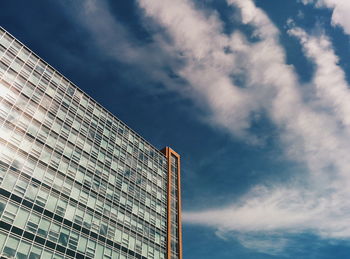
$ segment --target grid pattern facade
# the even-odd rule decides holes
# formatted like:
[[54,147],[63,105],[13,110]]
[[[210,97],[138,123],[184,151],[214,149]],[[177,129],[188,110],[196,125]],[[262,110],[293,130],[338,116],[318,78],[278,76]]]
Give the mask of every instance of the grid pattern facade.
[[0,255],[15,258],[143,258],[163,259],[167,257],[167,243],[168,163],[166,157],[51,67],[0,27]]

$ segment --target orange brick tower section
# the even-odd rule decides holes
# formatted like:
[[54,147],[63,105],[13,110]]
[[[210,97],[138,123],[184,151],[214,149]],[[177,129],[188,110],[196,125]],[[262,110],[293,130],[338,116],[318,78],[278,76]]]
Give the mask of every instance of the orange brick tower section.
[[167,259],[182,259],[182,239],[181,204],[181,198],[180,159],[180,155],[173,150],[169,147],[165,147],[162,151],[165,155],[167,159],[168,165],[168,181],[167,212],[167,216],[168,220],[167,225]]

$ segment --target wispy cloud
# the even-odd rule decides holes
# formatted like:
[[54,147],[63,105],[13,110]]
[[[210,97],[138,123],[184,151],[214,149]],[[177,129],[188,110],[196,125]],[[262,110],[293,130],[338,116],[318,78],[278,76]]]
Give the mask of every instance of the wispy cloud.
[[243,52],[246,62],[246,75],[249,79],[248,86],[252,88],[259,87],[260,92],[266,92],[271,94],[269,98],[260,99],[262,106],[268,113],[273,122],[281,129],[280,137],[288,157],[303,162],[308,166],[310,174],[305,176],[302,186],[299,182],[273,188],[258,187],[243,197],[240,202],[229,207],[208,210],[200,212],[191,212],[185,213],[185,220],[192,223],[214,226],[229,233],[236,231],[243,233],[270,232],[280,231],[292,233],[297,232],[312,231],[324,237],[349,238],[350,234],[348,215],[350,208],[348,187],[350,182],[347,174],[349,167],[347,155],[350,150],[349,142],[348,107],[347,100],[349,93],[343,70],[337,64],[338,60],[334,53],[331,43],[324,34],[310,36],[300,29],[295,27],[290,29],[290,34],[298,38],[304,49],[306,57],[313,61],[316,67],[316,71],[313,81],[309,87],[313,87],[313,100],[305,101],[300,90],[302,86],[298,84],[298,79],[293,69],[285,64],[284,52],[278,41],[278,33],[266,15],[250,1],[229,1],[242,9],[242,22],[252,24],[260,38],[260,42],[251,44],[244,43],[247,51]]
[[227,36],[222,33],[223,30],[222,25],[215,12],[207,13],[196,10],[194,4],[189,1],[147,1],[139,0],[139,4],[147,17],[151,17],[152,21],[165,29],[166,36],[170,37],[171,41],[159,41],[160,46],[174,55],[177,55],[183,65],[176,70],[176,73],[188,82],[192,95],[194,101],[209,112],[209,120],[215,124],[230,130],[234,135],[242,137],[245,136],[249,127],[249,118],[253,110],[257,109],[259,104],[253,100],[249,89],[240,88],[235,86],[231,78],[233,71],[239,72],[239,68],[237,65],[236,54],[224,50],[230,49],[236,39],[241,40],[239,35]]
[[349,12],[350,14],[350,2],[345,0],[303,0],[302,2],[305,4],[314,4],[316,7],[321,8],[328,8],[333,10],[332,17],[332,24],[335,26],[339,26],[343,28],[345,32],[346,33],[350,35],[350,21],[348,18]]
[[[130,83],[135,86],[149,87],[153,91],[156,89],[151,87],[153,82],[167,83],[168,88],[171,89],[182,83],[171,73],[170,68],[176,65],[176,59],[165,49],[161,48],[156,40],[158,35],[153,34],[154,40],[143,41],[137,38],[113,13],[107,1],[103,0],[79,0],[77,1],[68,1],[60,2],[64,9],[74,22],[78,23],[81,27],[91,35],[91,43],[98,47],[92,50],[100,52],[102,57],[106,57],[112,60],[129,67],[125,76]],[[185,87],[181,91],[186,91]]]
[[[159,81],[192,100],[208,114],[207,119],[212,124],[223,128],[234,136],[252,143],[260,142],[250,131],[253,115],[257,113],[265,113],[280,131],[279,139],[287,158],[305,164],[310,173],[285,185],[270,187],[258,186],[249,192],[237,202],[223,208],[214,208],[201,211],[189,211],[184,213],[184,221],[191,224],[198,224],[216,228],[223,235],[234,236],[248,247],[272,247],[257,238],[257,233],[297,233],[311,231],[323,237],[342,238],[350,238],[350,221],[348,216],[350,212],[350,184],[348,155],[350,151],[349,135],[350,111],[348,86],[342,69],[337,65],[338,59],[335,54],[330,40],[322,33],[310,35],[290,22],[289,34],[299,40],[305,55],[315,66],[316,70],[312,81],[307,85],[300,85],[297,74],[292,66],[286,64],[285,52],[279,41],[279,32],[264,11],[257,7],[252,0],[227,0],[227,4],[241,12],[241,23],[250,26],[253,30],[254,42],[249,41],[243,33],[237,30],[228,36],[223,29],[223,23],[215,11],[199,10],[191,0],[137,0],[139,7],[143,14],[145,26],[153,31],[152,43],[143,45],[138,42],[112,17],[103,1],[95,2],[91,0],[83,3],[84,11],[81,18],[90,20],[99,17],[96,24],[88,22],[84,23],[97,37],[98,44],[105,49],[118,61],[124,61],[151,73],[151,80]],[[324,0],[317,4],[334,8],[347,7],[344,1]],[[334,24],[342,25],[347,32],[348,26],[340,10],[333,18]],[[164,67],[170,68],[177,77],[182,79],[182,85],[175,81],[164,72]],[[286,246],[286,239],[280,239],[272,249],[276,253]],[[244,85],[237,85],[233,79],[244,76]],[[301,89],[307,87],[311,95],[306,99]]]
[[240,233],[235,233],[234,236],[244,247],[257,251],[261,253],[269,254],[277,256],[279,256],[284,253],[285,248],[288,246],[288,242],[287,238],[283,237],[284,236],[270,234],[264,235],[259,234],[255,235],[249,234],[251,235],[248,235]]

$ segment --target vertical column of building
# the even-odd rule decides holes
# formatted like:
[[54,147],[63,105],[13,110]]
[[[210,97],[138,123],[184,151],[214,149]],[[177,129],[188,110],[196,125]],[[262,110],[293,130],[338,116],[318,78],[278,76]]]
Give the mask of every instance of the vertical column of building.
[[167,214],[168,222],[167,226],[168,230],[167,245],[167,259],[182,259],[182,241],[181,218],[181,204],[180,165],[180,156],[174,151],[170,148],[166,147],[163,151],[167,158],[168,166],[168,209]]

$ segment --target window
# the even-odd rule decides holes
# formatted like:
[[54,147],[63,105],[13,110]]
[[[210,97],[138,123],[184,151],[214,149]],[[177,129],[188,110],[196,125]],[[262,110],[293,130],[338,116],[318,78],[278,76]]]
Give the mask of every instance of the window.
[[51,194],[48,198],[48,202],[46,204],[46,209],[51,210],[49,211],[54,212],[56,206],[57,200],[57,198]]
[[44,258],[51,259],[53,254],[52,253],[52,252],[47,251],[43,251],[42,258]]
[[14,226],[15,225],[20,228],[23,229],[25,227],[27,220],[29,216],[29,212],[28,211],[21,208],[19,213],[18,213],[14,222]]
[[129,244],[128,248],[132,250],[134,250],[135,244],[135,238],[131,236],[129,238]]
[[147,255],[148,251],[148,245],[144,243],[142,245],[142,255],[146,257],[147,257],[148,253]]
[[17,178],[13,173],[9,172],[8,172],[5,177],[1,185],[1,187],[11,192],[16,182]]
[[86,238],[82,236],[79,238],[78,251],[79,251],[83,253],[85,252],[87,244],[87,238]]
[[37,215],[33,214],[31,214],[28,221],[26,229],[31,232],[36,233],[37,227],[38,229],[38,224],[40,220],[40,219]]
[[40,206],[44,208],[47,201],[48,196],[48,192],[46,190],[40,189],[39,188],[38,194],[36,199],[36,203]]
[[76,211],[74,217],[74,222],[80,225],[83,225],[84,215],[84,209],[79,207],[80,208],[76,208]]
[[[72,188],[72,190],[71,197],[75,199],[76,200],[80,199],[79,198],[79,196],[80,190],[74,185]],[[81,182],[80,180],[79,182]]]
[[21,179],[18,179],[17,183],[14,189],[14,193],[21,197],[24,197],[25,192],[27,189],[28,184],[27,181],[24,180],[20,178]]
[[23,61],[27,61],[28,57],[29,57],[30,53],[27,49],[23,47],[18,55]]
[[17,247],[19,243],[19,240],[17,238],[9,237],[6,244],[4,249],[3,251],[4,255],[7,255],[9,257],[14,257],[16,252]]
[[37,185],[33,183],[29,185],[26,192],[25,197],[26,198],[29,200],[34,201],[35,198],[38,191]]
[[4,221],[10,223],[8,224],[12,224],[16,216],[18,210],[18,206],[10,203],[8,203],[3,213],[2,218]]
[[60,199],[59,201],[58,199],[58,203],[56,209],[56,213],[61,216],[63,217],[65,214],[66,208],[67,206],[67,202]]
[[69,244],[69,248],[73,250],[76,250],[77,248],[79,236],[77,233],[73,232],[70,233]]
[[84,227],[89,228],[87,229],[91,228],[92,220],[92,215],[91,215],[88,213],[86,213],[84,217]]
[[39,225],[38,234],[46,238],[49,229],[50,223],[49,221],[43,218],[42,220],[41,218],[41,221]]
[[89,256],[94,257],[96,244],[94,241],[90,240],[88,240],[87,249],[87,253]]
[[59,235],[60,230],[60,226],[56,225],[58,224],[52,223],[49,231],[49,240],[51,240],[53,242],[57,242]]
[[76,208],[69,204],[68,203],[65,215],[65,218],[71,221],[73,221],[73,219],[75,212]]
[[0,43],[7,48],[9,47],[12,41],[12,38],[8,35],[6,34],[1,38]]
[[69,232],[69,230],[65,228],[62,228],[61,233],[60,233],[58,242],[62,245],[65,246],[67,246],[68,242]]
[[30,244],[26,242],[21,241],[20,246],[19,246],[17,251],[16,258],[21,259],[27,259],[29,252],[30,248]]
[[107,225],[103,224],[101,224],[99,234],[105,236],[106,236],[107,232]]
[[42,250],[37,247],[33,247],[31,252],[29,256],[29,259],[40,259],[40,257]]
[[119,229],[116,229],[114,240],[115,241],[118,243],[121,243],[122,233]]

